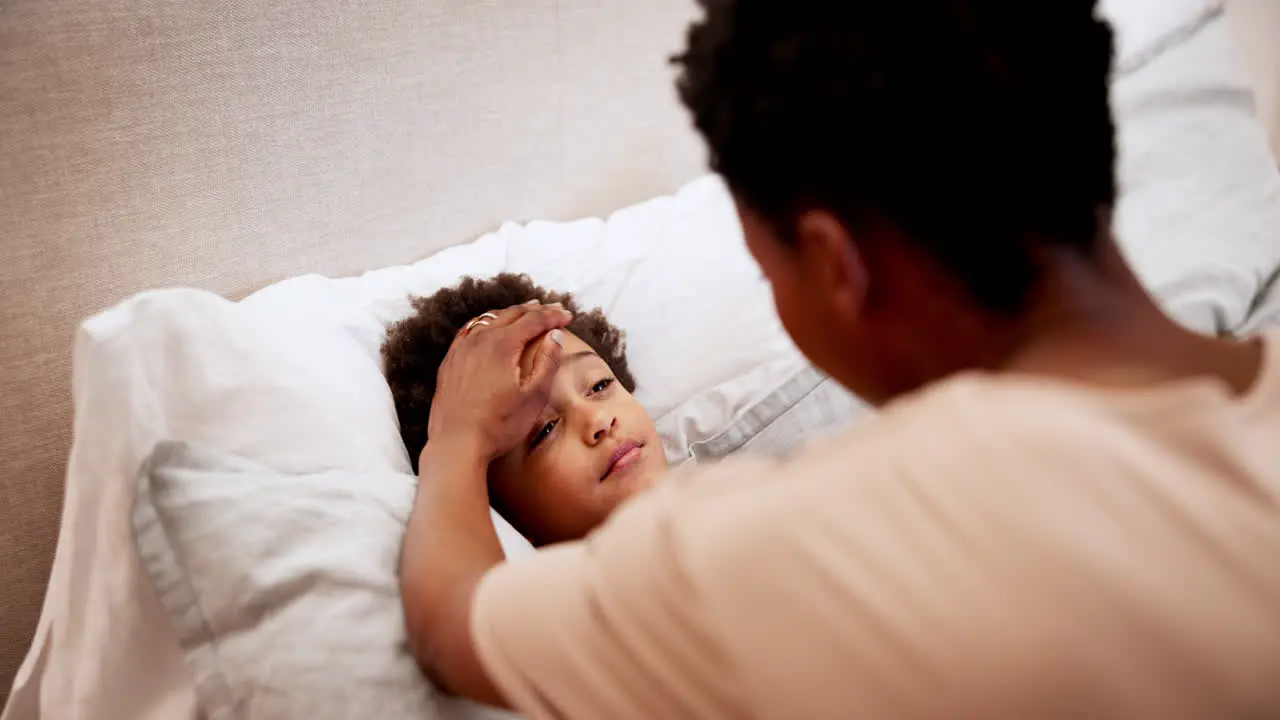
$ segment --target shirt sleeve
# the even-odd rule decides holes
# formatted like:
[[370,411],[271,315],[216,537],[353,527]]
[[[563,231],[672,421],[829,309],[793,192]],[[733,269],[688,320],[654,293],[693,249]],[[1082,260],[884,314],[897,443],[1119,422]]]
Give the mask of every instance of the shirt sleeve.
[[561,545],[495,568],[482,580],[473,603],[470,626],[477,652],[492,680],[515,707],[530,718],[583,719],[672,718],[734,715],[731,684],[709,625],[681,563],[681,542],[673,524],[664,520],[660,488],[629,505],[586,541]]

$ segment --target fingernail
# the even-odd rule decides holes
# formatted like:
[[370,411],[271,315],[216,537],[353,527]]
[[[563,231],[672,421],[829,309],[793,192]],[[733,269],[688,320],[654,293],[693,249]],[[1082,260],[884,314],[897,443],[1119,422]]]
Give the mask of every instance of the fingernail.
[[557,329],[550,332],[550,339],[558,345],[563,347],[564,341],[564,334],[562,330]]
[[550,303],[547,307],[557,309],[563,309],[563,304],[559,302]]
[[539,305],[540,301],[538,299],[534,298],[534,299],[529,300],[524,303],[526,305]]

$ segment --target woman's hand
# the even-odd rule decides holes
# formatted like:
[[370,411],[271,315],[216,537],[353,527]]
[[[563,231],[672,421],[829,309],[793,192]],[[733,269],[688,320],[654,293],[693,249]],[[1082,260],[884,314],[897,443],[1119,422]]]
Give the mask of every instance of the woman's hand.
[[[519,443],[545,405],[562,353],[562,328],[570,322],[572,315],[557,305],[531,303],[484,315],[459,332],[438,371],[437,387],[429,418],[427,446],[423,450],[472,453],[477,460],[487,464]],[[522,372],[521,359],[527,349],[534,355],[527,372]]]

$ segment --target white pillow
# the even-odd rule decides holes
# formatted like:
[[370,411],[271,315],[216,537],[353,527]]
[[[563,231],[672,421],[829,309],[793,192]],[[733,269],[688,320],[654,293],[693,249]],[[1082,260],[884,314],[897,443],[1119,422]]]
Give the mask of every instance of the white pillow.
[[836,381],[824,376],[815,369],[809,368],[794,376],[739,414],[733,423],[718,435],[695,442],[690,449],[691,456],[700,461],[717,459],[741,452],[786,455],[809,443],[843,431],[854,422],[871,416],[870,408]]
[[194,675],[202,711],[211,720],[375,717],[386,720],[510,718],[510,714],[441,696],[425,682],[406,644],[397,573],[400,545],[415,496],[415,478],[399,472],[335,470],[311,473],[282,473],[246,459],[175,443],[161,443],[141,472],[133,520],[143,563],[174,624]]
[[1116,233],[1140,277],[1173,316],[1187,326],[1207,334],[1243,332],[1255,299],[1280,264],[1280,178],[1263,129],[1254,116],[1248,79],[1241,68],[1225,18],[1215,17],[1193,36],[1166,50],[1141,70],[1118,80],[1113,86],[1113,100],[1118,119],[1120,156],[1119,171],[1121,198],[1116,215]]
[[486,277],[505,271],[525,273],[544,286],[575,295],[582,307],[601,307],[611,322],[626,330],[628,359],[638,384],[637,397],[656,418],[665,415],[697,393],[770,363],[779,363],[780,372],[789,375],[801,357],[776,318],[767,282],[746,250],[732,200],[718,178],[710,176],[689,184],[674,196],[659,198],[619,211],[605,221],[594,219],[568,223],[509,224],[471,244],[452,248],[413,265],[376,270],[354,278],[336,280],[310,275],[273,285],[247,298],[242,304],[267,311],[323,316],[345,327],[375,359],[386,325],[410,313],[408,295],[427,295],[468,275]]
[[189,678],[179,648],[134,551],[128,515],[134,496],[133,478],[154,444],[165,437],[187,437],[225,450],[251,455],[281,471],[306,472],[336,469],[394,472],[408,467],[394,440],[395,418],[387,407],[389,393],[375,363],[343,334],[315,323],[258,312],[199,291],[175,290],[144,294],[85,323],[77,336],[74,356],[75,438],[70,459],[61,529],[41,624],[49,628],[46,671],[40,679],[41,712],[44,717],[144,718],[191,717],[194,711]]
[[1249,318],[1245,331],[1249,333],[1255,333],[1267,328],[1280,327],[1280,268],[1272,277],[1266,291],[1259,297]]
[[1185,37],[1202,20],[1217,11],[1219,0],[1101,0],[1099,7],[1100,13],[1111,22],[1116,39],[1115,69],[1117,73],[1123,74],[1140,68],[1168,47]]

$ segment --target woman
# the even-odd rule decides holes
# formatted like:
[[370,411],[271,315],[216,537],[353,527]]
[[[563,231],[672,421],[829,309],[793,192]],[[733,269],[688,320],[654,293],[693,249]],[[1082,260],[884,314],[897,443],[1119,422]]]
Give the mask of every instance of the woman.
[[[1092,2],[1029,3],[1006,0],[702,0],[707,15],[692,28],[681,64],[680,93],[737,203],[747,246],[768,279],[783,326],[815,365],[880,408],[876,419],[785,459],[739,458],[664,481],[619,511],[589,537],[507,564],[489,522],[483,463],[516,444],[560,358],[553,331],[571,321],[562,311],[516,307],[458,340],[443,367],[432,421],[449,430],[424,448],[419,496],[405,536],[401,586],[411,647],[427,675],[448,692],[514,708],[536,719],[757,718],[1280,718],[1280,334],[1240,341],[1194,335],[1163,315],[1128,265],[1110,225],[1118,194],[1108,85],[1114,43]],[[534,358],[517,382],[515,369],[529,343]]]
[[[416,473],[419,469],[419,456],[432,433],[429,428],[439,369],[456,337],[488,327],[497,317],[494,311],[526,303],[558,305],[574,315],[564,332],[564,358],[552,381],[549,401],[529,427],[524,440],[491,464],[488,471],[492,505],[535,546],[583,538],[626,499],[649,486],[666,467],[661,442],[650,416],[632,394],[636,385],[628,367],[623,334],[598,310],[579,312],[572,297],[536,286],[527,276],[507,273],[485,280],[466,278],[459,284],[413,300],[415,314],[391,326],[382,350],[386,375],[392,391],[404,441]],[[526,355],[524,369],[527,373],[533,354]]]

